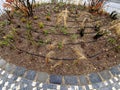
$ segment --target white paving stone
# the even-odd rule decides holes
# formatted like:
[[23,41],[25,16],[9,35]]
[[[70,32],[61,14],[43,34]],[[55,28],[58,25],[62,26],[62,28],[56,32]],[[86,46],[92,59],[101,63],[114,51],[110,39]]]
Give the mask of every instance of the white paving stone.
[[0,80],[0,84],[4,83],[3,82],[3,80]]
[[12,85],[11,83],[11,88],[14,88],[15,86],[14,82]]
[[7,90],[6,87],[3,87],[2,90]]
[[120,85],[120,81],[118,84]]
[[9,74],[8,77],[9,79],[13,77],[13,74]]
[[112,85],[114,83],[112,79],[109,80],[109,81]]
[[77,86],[75,86],[75,90],[79,90],[79,87]]
[[92,85],[88,85],[89,89],[93,89]]
[[68,90],[72,90],[71,86],[70,88],[69,86]]
[[120,80],[116,77],[113,78],[117,81]]
[[32,86],[36,86],[37,82],[33,81],[32,84]]
[[57,85],[57,90],[60,90],[60,85]]
[[24,87],[27,87],[27,84],[24,84]]
[[112,90],[116,90],[116,88],[114,87],[112,87]]
[[43,87],[43,83],[41,83],[40,82],[39,87]]
[[18,85],[17,87],[16,85],[16,90],[20,90],[20,85]]
[[5,82],[4,86],[8,86],[9,82]]
[[16,81],[18,82],[23,78],[20,77],[18,77]]
[[5,70],[4,69],[1,73],[2,75],[5,74]]
[[81,87],[83,88],[81,89],[86,90],[86,87],[84,86]]
[[37,90],[36,86],[35,88],[34,86],[33,90]]
[[103,82],[107,87],[108,83],[107,81],[106,81]]

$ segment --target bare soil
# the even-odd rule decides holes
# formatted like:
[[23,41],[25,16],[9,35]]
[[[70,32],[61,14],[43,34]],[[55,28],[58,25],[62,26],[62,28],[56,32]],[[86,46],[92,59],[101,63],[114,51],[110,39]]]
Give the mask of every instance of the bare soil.
[[[0,46],[0,56],[6,60],[8,62],[12,63],[16,65],[25,67],[33,70],[46,72],[54,74],[67,75],[73,75],[88,74],[88,73],[101,71],[109,68],[120,63],[120,47],[118,47],[120,42],[120,38],[116,35],[115,30],[111,29],[111,30],[107,29],[112,25],[113,20],[109,18],[109,14],[101,15],[93,15],[89,13],[87,9],[82,6],[73,5],[55,4],[43,4],[34,8],[34,17],[28,18],[24,17],[19,11],[16,11],[13,16],[12,22],[9,24],[4,25],[0,24],[1,25],[0,30],[0,42],[6,39],[7,36],[13,34],[12,39],[9,38],[10,40],[8,45],[5,44]],[[61,25],[56,26],[56,18],[59,13],[66,8],[67,7],[69,12],[67,20],[67,28],[63,27],[63,23],[59,24]],[[98,32],[94,30],[95,26],[99,23],[100,27],[100,30],[108,31],[108,33],[97,39],[92,38],[98,33]],[[85,32],[83,37],[80,36],[80,30],[82,21],[83,22],[84,18],[87,18],[87,21],[85,23]],[[2,15],[0,18],[0,22],[6,22],[6,15]],[[80,58],[80,53],[81,53],[87,58],[85,59]],[[39,23],[40,23],[44,24],[40,26]]]

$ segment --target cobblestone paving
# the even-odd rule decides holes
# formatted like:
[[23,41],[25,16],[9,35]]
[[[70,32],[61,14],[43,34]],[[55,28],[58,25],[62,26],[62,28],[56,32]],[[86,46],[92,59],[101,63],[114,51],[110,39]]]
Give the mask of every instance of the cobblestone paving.
[[6,62],[5,60],[1,59],[0,60],[0,90],[120,90],[120,65],[115,66],[109,69],[110,70],[105,70],[101,72],[88,74],[89,75],[71,76],[66,76],[54,75],[50,75],[44,72],[38,72],[31,70],[27,70],[27,69],[23,67],[19,67],[12,64]]

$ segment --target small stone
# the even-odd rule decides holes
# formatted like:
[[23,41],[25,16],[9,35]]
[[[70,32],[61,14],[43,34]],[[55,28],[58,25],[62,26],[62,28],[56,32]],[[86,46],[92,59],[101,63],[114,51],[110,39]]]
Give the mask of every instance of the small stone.
[[38,72],[36,80],[40,82],[45,83],[46,82],[48,78],[48,74],[44,72]]
[[62,82],[62,76],[54,75],[50,75],[50,83],[57,84],[61,84]]
[[89,76],[89,78],[92,84],[93,83],[98,83],[102,81],[98,74],[96,73],[91,73]]
[[78,84],[78,80],[76,76],[66,76],[64,77],[65,81],[65,84],[72,85],[77,85]]
[[15,71],[12,73],[18,76],[23,76],[26,70],[25,68],[21,67],[16,67]]
[[34,80],[36,75],[36,72],[31,70],[30,70],[26,73],[28,74],[24,77],[30,80]]

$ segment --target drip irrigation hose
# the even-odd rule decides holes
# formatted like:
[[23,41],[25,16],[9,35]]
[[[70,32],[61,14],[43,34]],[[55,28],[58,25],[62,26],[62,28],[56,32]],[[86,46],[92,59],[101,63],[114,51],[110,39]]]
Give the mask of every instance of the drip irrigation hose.
[[[95,40],[92,40],[83,42],[81,41],[82,42],[72,43],[67,43],[63,45],[75,45],[83,43],[92,43],[97,41]],[[106,39],[104,38],[100,40],[98,41],[104,41]],[[23,36],[19,36],[22,38],[27,39],[27,38]],[[39,40],[35,39],[34,40],[34,41],[39,42]],[[52,44],[50,43],[49,43],[47,44]],[[29,38],[28,40],[30,40]]]
[[[17,50],[21,52],[35,56],[41,57],[42,58],[46,58],[46,56],[38,54],[37,54],[23,50],[15,46],[13,43],[9,42],[9,44]],[[88,58],[92,58],[97,57],[97,56],[105,53],[108,52],[113,49],[119,46],[120,45],[117,45],[107,50],[103,50],[93,55],[86,57]],[[49,59],[56,60],[77,60],[77,58],[56,58],[52,57]]]
[[103,50],[93,55],[87,57],[90,58],[94,58],[98,56],[99,55],[105,54],[106,53],[110,51],[119,46],[120,45],[117,45],[107,50]]
[[[15,49],[24,53],[29,54],[34,56],[43,57],[41,58],[46,58],[46,56],[38,54],[33,53],[23,50],[19,48],[14,45],[15,46],[11,45],[14,47],[15,47]],[[114,46],[116,47],[113,47],[107,50],[108,51],[104,50],[103,50],[93,55],[86,57],[89,58],[93,58],[99,56],[97,55],[101,55],[107,52],[108,52],[118,46]],[[49,59],[56,60],[78,60],[75,58],[56,58],[52,57]]]
[[[14,48],[15,46],[15,49],[21,52],[35,56],[41,57],[42,58],[46,58],[46,56],[38,54],[37,54],[23,50],[19,48],[12,44],[11,44]],[[56,58],[52,57],[49,59],[56,60],[77,60],[74,58]]]

